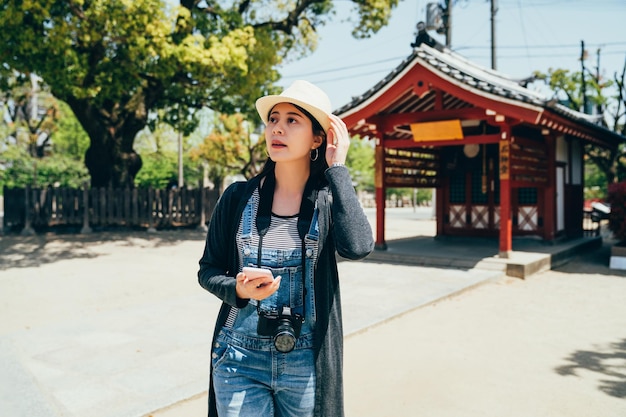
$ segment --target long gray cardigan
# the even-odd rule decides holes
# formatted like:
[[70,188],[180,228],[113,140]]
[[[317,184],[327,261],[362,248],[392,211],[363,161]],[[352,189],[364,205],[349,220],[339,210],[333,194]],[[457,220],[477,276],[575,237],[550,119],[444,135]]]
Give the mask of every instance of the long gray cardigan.
[[[343,331],[336,253],[345,258],[355,260],[366,256],[375,248],[371,228],[354,191],[348,169],[342,165],[327,169],[325,174],[329,184],[318,193],[319,221],[319,256],[315,269],[315,299],[317,315],[314,344],[316,373],[315,417],[340,417],[344,415],[343,402]],[[236,295],[236,278],[239,262],[235,236],[245,204],[261,180],[258,176],[249,181],[236,183],[227,188],[219,200],[210,222],[204,253],[200,261],[198,276],[200,285],[223,301],[218,317],[213,337],[214,341],[225,321],[231,308],[241,308],[247,304],[247,300],[238,299]],[[217,417],[212,375],[210,376],[208,417]]]

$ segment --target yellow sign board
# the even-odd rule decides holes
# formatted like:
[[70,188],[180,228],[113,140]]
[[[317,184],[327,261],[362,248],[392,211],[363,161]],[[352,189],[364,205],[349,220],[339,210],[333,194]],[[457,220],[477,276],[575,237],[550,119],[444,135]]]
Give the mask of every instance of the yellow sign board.
[[458,120],[452,120],[428,122],[414,123],[410,125],[411,131],[413,135],[413,140],[416,142],[443,141],[448,140],[460,140],[464,139],[461,125],[461,121],[457,119]]
[[502,140],[499,144],[499,164],[500,176],[499,174],[501,180],[508,180],[510,177],[510,144],[507,140]]

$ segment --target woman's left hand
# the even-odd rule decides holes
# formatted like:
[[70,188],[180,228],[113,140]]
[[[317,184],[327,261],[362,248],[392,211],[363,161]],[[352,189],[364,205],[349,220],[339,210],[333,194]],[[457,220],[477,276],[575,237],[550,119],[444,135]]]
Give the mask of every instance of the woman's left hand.
[[330,127],[327,136],[326,159],[329,166],[331,166],[336,163],[346,164],[345,163],[350,143],[350,137],[346,125],[338,116],[331,114],[330,116]]

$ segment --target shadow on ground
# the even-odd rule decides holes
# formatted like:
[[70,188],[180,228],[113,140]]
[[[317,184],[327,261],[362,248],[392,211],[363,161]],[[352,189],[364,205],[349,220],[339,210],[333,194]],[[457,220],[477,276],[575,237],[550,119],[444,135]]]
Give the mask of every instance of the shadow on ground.
[[570,260],[566,263],[553,269],[557,271],[567,273],[582,273],[608,275],[626,278],[626,271],[609,268],[610,262],[611,247],[617,242],[615,240],[604,238],[602,246],[594,250],[580,254]]
[[[572,353],[565,359],[567,364],[560,366],[555,369],[558,374],[565,376],[577,376],[582,371],[586,371],[600,374],[600,384],[598,389],[610,396],[618,398],[626,398],[626,338],[617,342],[599,346],[594,350],[579,350]],[[611,248],[615,241],[605,238],[602,246],[596,250],[580,255],[564,265],[555,270],[567,273],[581,273],[611,275],[617,278],[626,277],[626,271],[611,269],[609,267]]]
[[168,230],[151,233],[144,231],[105,231],[86,234],[62,234],[48,233],[29,236],[13,235],[0,236],[0,271],[14,268],[35,267],[64,260],[83,258],[87,259],[101,256],[103,252],[97,249],[103,245],[113,245],[124,247],[160,247],[178,244],[183,241],[205,241],[205,232],[194,229],[181,229],[179,230]]
[[555,369],[557,373],[564,376],[576,376],[580,371],[584,370],[601,374],[600,384],[599,389],[608,395],[619,398],[626,398],[626,339],[613,343],[606,346],[598,346],[597,351],[580,350],[573,353],[565,360],[569,363]]

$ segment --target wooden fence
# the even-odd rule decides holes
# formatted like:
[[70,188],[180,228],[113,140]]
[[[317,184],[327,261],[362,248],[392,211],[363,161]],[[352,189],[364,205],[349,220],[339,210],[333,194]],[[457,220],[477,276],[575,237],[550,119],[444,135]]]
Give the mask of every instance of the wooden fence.
[[206,188],[178,189],[126,188],[122,189],[104,188],[90,188],[86,186],[82,189],[54,187],[40,188],[4,188],[4,217],[3,224],[5,232],[27,232],[42,231],[56,227],[71,227],[80,228],[83,233],[95,228],[120,227],[143,228],[150,230],[207,225],[218,198],[218,191]]

